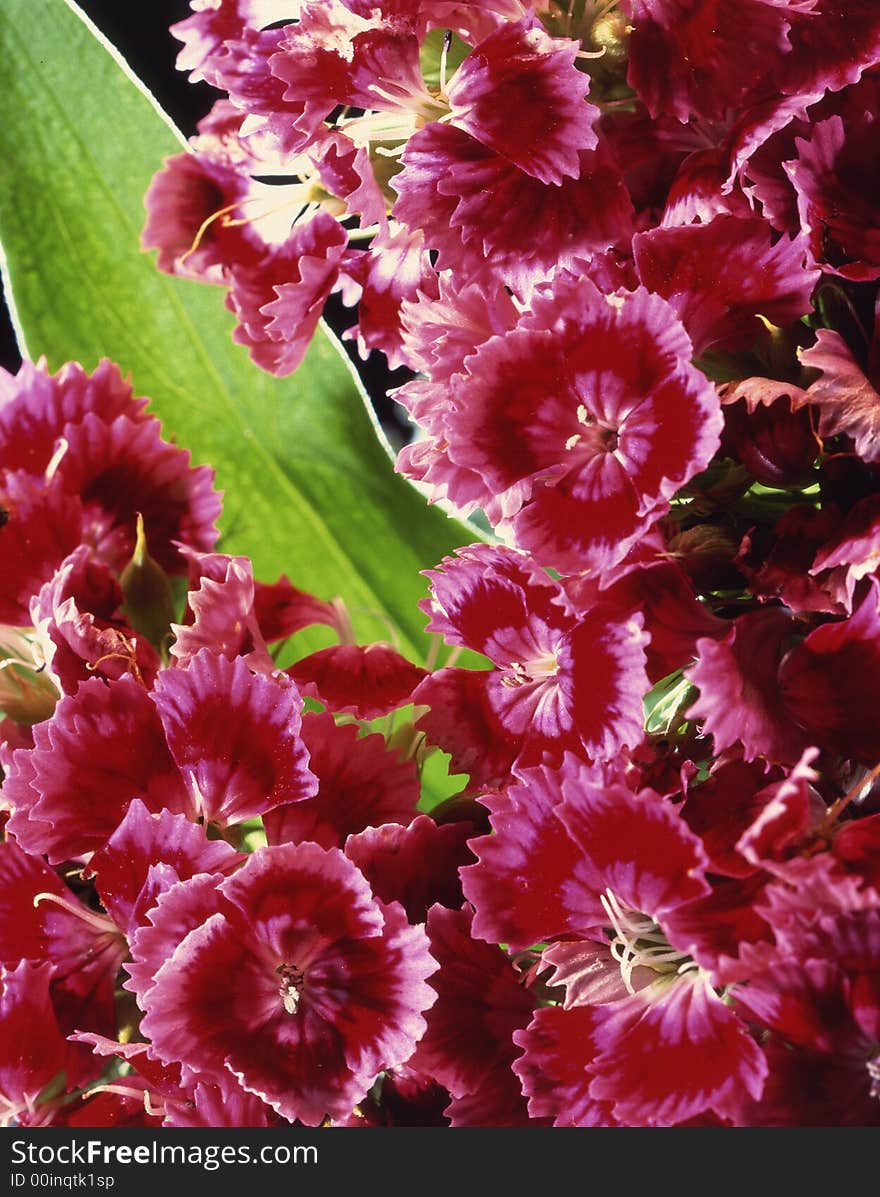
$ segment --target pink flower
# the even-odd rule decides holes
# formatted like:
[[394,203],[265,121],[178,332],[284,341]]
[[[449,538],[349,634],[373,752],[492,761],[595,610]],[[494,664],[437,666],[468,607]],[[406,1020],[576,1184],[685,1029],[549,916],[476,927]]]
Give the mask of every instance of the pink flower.
[[[566,747],[575,745],[592,755],[609,756],[642,738],[641,696],[648,688],[644,667],[644,638],[639,617],[600,603],[588,611],[576,612],[567,601],[561,588],[520,553],[476,544],[443,561],[438,571],[430,571],[432,598],[424,606],[432,618],[427,630],[442,633],[448,642],[480,651],[494,663],[494,670],[471,675],[447,668],[425,679],[412,696],[415,703],[432,707],[417,725],[453,753],[453,767],[472,769],[472,780],[492,780],[492,757],[482,760],[474,749],[486,735],[506,745],[509,764],[520,751],[526,756],[548,752],[558,757]],[[451,719],[460,724],[450,740],[444,733],[446,696],[457,679],[470,686],[485,712],[475,720],[467,709]]]
[[243,822],[279,805],[313,796],[317,789],[317,780],[308,768],[308,753],[300,736],[302,702],[296,687],[287,679],[276,681],[250,671],[241,656],[231,660],[205,649],[192,658],[186,669],[163,669],[152,694],[169,749],[189,791],[191,815],[220,826]]
[[399,907],[378,904],[359,871],[337,851],[303,843],[259,850],[237,874],[217,886],[214,912],[172,948],[143,999],[146,1015],[141,1026],[161,1060],[182,1061],[208,1078],[231,1076],[283,1116],[317,1126],[324,1118],[348,1115],[382,1071],[407,1061],[425,1027],[423,1014],[435,997],[424,981],[435,970],[423,929],[409,926]]
[[636,235],[632,244],[641,283],[667,298],[686,328],[698,354],[711,347],[741,350],[753,344],[760,329],[758,315],[782,327],[809,312],[812,291],[819,278],[819,271],[806,263],[806,245],[802,238],[783,238],[772,245],[770,225],[758,218],[747,219],[721,214],[705,224],[653,229]]
[[[787,35],[792,14],[812,7],[813,0],[748,0],[744,3],[727,0],[626,0],[624,7],[634,27],[631,40],[628,81],[645,102],[654,117],[669,110],[684,124],[694,114],[717,119],[727,108],[742,107],[747,97],[791,50]],[[743,30],[748,32],[745,38],[738,35]]]
[[[442,427],[446,437],[444,483],[450,499],[467,507],[480,505],[542,563],[571,573],[608,571],[667,510],[671,495],[709,462],[718,444],[722,418],[716,393],[689,363],[693,347],[665,301],[644,291],[606,297],[589,280],[560,276],[553,288],[539,294],[512,332],[487,340],[465,363],[465,371],[449,380]],[[483,482],[475,495],[475,475]],[[398,396],[406,403],[406,387]]]

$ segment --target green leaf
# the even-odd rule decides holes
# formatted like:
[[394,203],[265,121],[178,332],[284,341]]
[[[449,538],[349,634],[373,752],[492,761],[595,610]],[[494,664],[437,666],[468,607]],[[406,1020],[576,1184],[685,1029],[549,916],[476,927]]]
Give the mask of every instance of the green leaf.
[[166,434],[214,467],[225,496],[222,549],[253,557],[256,575],[269,581],[285,570],[296,584],[325,598],[342,595],[363,638],[389,638],[388,621],[396,628],[402,650],[420,658],[426,649],[425,618],[416,606],[425,589],[419,573],[456,548],[480,537],[474,528],[448,519],[393,472],[390,453],[344,354],[333,338],[320,330],[300,371],[284,381],[265,376],[230,339],[232,323],[220,289],[161,275],[139,247],[144,193],[162,159],[181,150],[181,139],[147,93],[74,5],[61,0],[3,0],[0,15],[0,84],[4,113],[0,128],[0,242],[23,353],[46,356],[52,370],[73,359],[90,369],[106,355],[132,374],[136,393],[149,395]]
[[645,729],[648,734],[659,735],[670,735],[682,724],[684,713],[693,702],[697,693],[696,689],[682,674],[682,670],[677,670],[659,681],[644,699],[645,721]]

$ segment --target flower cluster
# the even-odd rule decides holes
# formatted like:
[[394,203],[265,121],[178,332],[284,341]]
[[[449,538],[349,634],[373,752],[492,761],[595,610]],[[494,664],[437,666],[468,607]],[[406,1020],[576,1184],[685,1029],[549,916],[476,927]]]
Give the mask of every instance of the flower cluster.
[[[21,1124],[595,1126],[880,1124],[880,213],[870,197],[880,150],[880,7],[856,0],[193,0],[178,65],[224,92],[186,153],[168,160],[149,189],[144,240],[161,269],[223,286],[252,359],[276,375],[296,369],[332,290],[357,307],[356,341],[414,374],[395,394],[418,430],[397,465],[430,499],[495,530],[428,570],[427,630],[453,649],[441,667],[421,668],[388,644],[357,644],[343,604],[254,579],[249,560],[214,552],[219,502],[208,471],[168,444],[112,365],[0,379],[2,805],[7,839],[0,847],[1,1113]],[[464,789],[435,805],[423,776],[439,749]],[[304,656],[296,633],[317,624],[331,644]]]

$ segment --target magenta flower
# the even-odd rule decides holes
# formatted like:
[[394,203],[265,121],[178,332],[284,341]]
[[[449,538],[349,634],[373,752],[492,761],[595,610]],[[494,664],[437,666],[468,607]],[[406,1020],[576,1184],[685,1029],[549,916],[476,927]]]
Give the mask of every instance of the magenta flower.
[[[431,707],[417,725],[452,754],[454,771],[471,771],[472,782],[498,780],[495,764],[546,752],[559,757],[565,748],[573,745],[590,754],[608,756],[640,740],[642,732],[641,696],[648,688],[644,664],[645,637],[640,618],[601,604],[580,613],[569,604],[561,587],[521,555],[507,549],[474,545],[443,561],[439,569],[430,573],[433,597],[424,604],[431,618],[428,629],[442,634],[447,642],[476,650],[488,657],[496,668],[484,674],[444,668],[423,681],[413,694],[413,702]],[[447,728],[445,700],[459,685],[469,689],[478,710],[458,710],[455,727]],[[484,758],[480,746],[485,739],[498,743],[494,754]]]
[[[435,997],[425,983],[435,968],[423,929],[409,926],[399,907],[377,903],[360,872],[337,851],[306,844],[260,849],[236,875],[216,886],[213,913],[183,937],[167,954],[143,1000],[146,1015],[141,1028],[162,1061],[182,1061],[208,1078],[231,1076],[283,1116],[317,1126],[327,1117],[346,1116],[366,1093],[381,1070],[403,1064],[412,1053],[425,1025],[423,1014]],[[196,879],[181,884],[180,891],[201,883]]]
[[[469,508],[479,504],[541,562],[571,573],[608,571],[667,510],[672,494],[708,463],[718,443],[722,417],[716,393],[690,364],[692,344],[665,301],[642,290],[606,298],[590,281],[563,276],[551,289],[537,297],[512,332],[486,341],[445,388],[447,414],[443,421],[446,490],[451,500]],[[483,482],[479,498],[474,497],[474,475]],[[406,387],[397,396],[406,404]]]
[[318,783],[308,767],[308,753],[300,736],[302,702],[296,687],[287,679],[285,684],[251,672],[241,657],[230,660],[204,649],[193,658],[186,669],[166,669],[159,675],[152,697],[164,730],[166,742],[190,794],[188,814],[220,826],[243,822],[279,805],[313,796]]

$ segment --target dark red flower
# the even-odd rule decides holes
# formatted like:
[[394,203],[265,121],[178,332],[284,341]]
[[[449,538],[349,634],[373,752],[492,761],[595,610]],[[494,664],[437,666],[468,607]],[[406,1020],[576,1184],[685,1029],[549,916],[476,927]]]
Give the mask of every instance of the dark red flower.
[[[329,713],[307,713],[302,719],[302,736],[309,755],[309,770],[318,780],[318,793],[299,801],[278,806],[264,814],[264,824],[269,844],[314,842],[326,848],[343,846],[349,836],[387,824],[409,824],[415,816],[420,789],[415,761],[402,759],[386,745],[384,737],[376,734],[361,736],[355,724],[337,725]],[[385,901],[385,895],[375,891]]]
[[426,675],[424,670],[410,662],[388,644],[380,642],[366,645],[343,644],[316,651],[298,662],[287,671],[305,695],[319,700],[329,709],[336,712],[350,712],[362,719],[372,719],[386,714],[406,704],[420,682]]
[[178,813],[188,809],[189,802],[182,778],[168,750],[159,716],[144,687],[127,676],[109,684],[97,678],[81,683],[75,695],[62,697],[51,719],[33,727],[34,749],[15,751],[1,791],[12,812],[7,828],[26,851],[46,855],[51,864],[59,863],[101,847],[116,830],[132,798],[140,797],[151,811],[168,808]]

